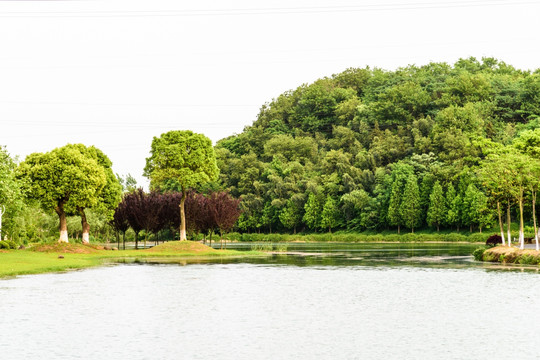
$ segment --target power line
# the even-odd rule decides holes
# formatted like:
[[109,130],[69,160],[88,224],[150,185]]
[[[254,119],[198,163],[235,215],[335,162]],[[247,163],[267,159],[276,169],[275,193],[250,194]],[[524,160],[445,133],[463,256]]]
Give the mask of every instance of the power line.
[[260,15],[303,14],[334,13],[407,10],[439,9],[452,8],[464,8],[488,6],[493,6],[538,5],[540,1],[523,1],[493,0],[480,0],[478,1],[451,1],[431,3],[422,2],[412,3],[404,3],[361,5],[306,7],[260,8],[215,9],[187,10],[176,10],[172,9],[158,10],[111,10],[97,11],[93,10],[85,11],[16,11],[0,12],[0,17],[113,17],[184,17],[217,16]]
[[52,102],[44,101],[20,101],[0,100],[0,104],[9,104],[32,105],[66,105],[89,106],[102,106],[125,107],[167,107],[190,108],[221,108],[219,107],[227,108],[250,107],[259,106],[261,105],[239,104],[183,104],[163,103],[159,104],[141,103],[110,103],[88,102],[58,102],[50,101]]

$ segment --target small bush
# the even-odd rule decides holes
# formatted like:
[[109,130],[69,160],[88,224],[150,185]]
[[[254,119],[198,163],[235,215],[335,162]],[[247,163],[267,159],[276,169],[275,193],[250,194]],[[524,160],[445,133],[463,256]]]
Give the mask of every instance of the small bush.
[[2,240],[4,241],[0,241],[0,249],[4,249],[8,250],[13,249],[17,249],[18,247],[16,243],[11,240]]
[[520,264],[529,265],[535,265],[539,263],[539,259],[535,256],[530,254],[523,254],[523,255],[519,257],[518,261]]
[[474,250],[472,254],[475,260],[478,261],[483,261],[484,251],[485,253],[486,248],[484,247],[478,247],[478,248]]

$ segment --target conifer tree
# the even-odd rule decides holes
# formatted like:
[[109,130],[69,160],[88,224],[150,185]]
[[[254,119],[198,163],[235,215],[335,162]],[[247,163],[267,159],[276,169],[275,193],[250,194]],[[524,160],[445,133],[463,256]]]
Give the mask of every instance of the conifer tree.
[[401,201],[401,194],[400,181],[395,180],[392,185],[391,192],[388,209],[388,220],[391,226],[398,226],[398,235],[400,232],[400,227],[403,223],[400,209]]
[[475,185],[471,183],[468,186],[465,192],[463,200],[463,204],[462,221],[464,225],[469,225],[470,229],[470,232],[472,232],[473,226],[479,223],[480,214],[479,209],[477,205],[478,190]]
[[296,234],[296,228],[302,219],[302,215],[299,209],[293,200],[289,199],[285,207],[280,211],[279,215],[279,219],[285,228],[290,229],[294,229],[294,233]]
[[419,189],[416,176],[412,174],[407,178],[404,190],[403,195],[401,206],[401,214],[405,225],[410,228],[412,233],[414,233],[414,229],[420,222],[421,209],[420,204],[420,196]]
[[430,195],[430,201],[428,210],[427,215],[427,221],[430,226],[436,226],[437,232],[440,230],[440,226],[444,221],[446,217],[447,213],[447,209],[445,203],[445,199],[443,195],[443,190],[438,180],[433,184],[433,189]]
[[322,211],[321,224],[322,229],[328,228],[328,229],[331,234],[332,228],[339,226],[339,211],[337,202],[329,195],[328,195]]
[[303,220],[307,225],[312,230],[316,229],[320,227],[321,215],[321,205],[316,195],[312,193],[310,193],[307,201],[304,207],[305,211],[303,218]]
[[451,226],[455,226],[458,232],[461,224],[461,211],[462,201],[461,197],[457,194],[455,189],[452,183],[450,183],[447,188],[445,200],[447,209],[447,212],[445,220],[446,225]]

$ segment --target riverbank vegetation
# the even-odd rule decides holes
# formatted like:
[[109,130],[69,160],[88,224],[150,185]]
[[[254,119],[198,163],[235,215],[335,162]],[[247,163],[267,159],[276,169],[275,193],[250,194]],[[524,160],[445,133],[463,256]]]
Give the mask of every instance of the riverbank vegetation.
[[422,229],[466,229],[480,232],[502,227],[502,210],[506,211],[505,222],[516,221],[520,223],[519,240],[523,243],[525,222],[535,228],[535,197],[539,167],[537,162],[540,131],[537,127],[540,115],[540,72],[523,71],[491,58],[477,59],[460,59],[453,65],[434,63],[419,67],[410,66],[392,71],[368,68],[348,70],[286,92],[263,106],[256,121],[241,133],[222,140],[215,145],[222,184],[235,196],[242,199],[243,212],[237,227],[244,232],[293,232],[297,231],[328,232],[337,230],[378,231],[392,229],[397,233]]
[[498,262],[508,264],[539,265],[540,265],[540,251],[529,249],[519,249],[514,247],[500,246],[490,248],[486,249],[480,248],[475,251],[474,255],[476,260],[491,262]]
[[87,244],[56,243],[50,244],[39,244],[24,250],[0,250],[0,277],[63,271],[76,269],[80,269],[102,265],[108,263],[144,261],[151,258],[155,260],[166,259],[180,262],[201,261],[208,259],[240,257],[265,256],[263,252],[251,251],[216,250],[202,244],[190,241],[174,241],[144,250],[107,250],[102,246]]
[[[65,146],[43,154],[32,154],[19,164],[2,148],[0,152],[0,212],[3,216],[2,235],[18,244],[32,242],[71,238],[114,242],[118,233],[129,240],[192,239],[235,231],[245,238],[272,237],[292,238],[298,232],[323,239],[370,239],[377,234],[389,241],[408,239],[397,234],[408,233],[451,239],[461,238],[465,229],[470,233],[497,232],[507,245],[515,235],[523,248],[526,233],[537,239],[537,193],[540,186],[540,72],[520,70],[493,58],[461,59],[454,64],[432,63],[422,66],[412,65],[392,71],[375,68],[352,68],[283,93],[262,106],[256,120],[241,133],[222,139],[213,148],[207,137],[187,131],[171,131],[154,138],[144,172],[151,182],[151,194],[138,189],[132,178],[114,175],[110,161],[99,149],[78,144]],[[178,214],[166,220],[160,209],[149,211],[152,200],[173,202],[168,212]],[[224,202],[208,205],[214,197],[228,198],[228,209]],[[200,209],[205,209],[211,224],[198,215]],[[518,224],[517,237],[510,229],[512,221]],[[235,216],[226,218],[230,208],[235,208]]]

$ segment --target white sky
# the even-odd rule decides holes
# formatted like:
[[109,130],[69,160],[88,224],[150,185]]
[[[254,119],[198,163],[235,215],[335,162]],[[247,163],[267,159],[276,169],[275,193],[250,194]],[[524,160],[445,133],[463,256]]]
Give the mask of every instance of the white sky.
[[143,185],[148,184],[142,175],[152,138],[172,129],[189,129],[206,135],[214,141],[241,131],[255,120],[260,107],[285,91],[353,67],[378,67],[390,70],[411,64],[423,65],[431,61],[452,63],[461,57],[493,56],[520,69],[540,69],[540,0],[508,1],[361,0],[215,1],[120,0],[86,1],[0,1],[0,145],[6,145],[9,152],[22,158],[33,152],[44,152],[71,142],[97,146],[111,158],[115,172],[122,174],[130,173]]

